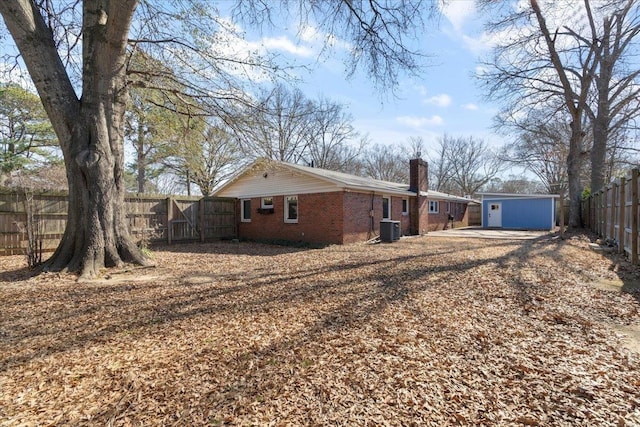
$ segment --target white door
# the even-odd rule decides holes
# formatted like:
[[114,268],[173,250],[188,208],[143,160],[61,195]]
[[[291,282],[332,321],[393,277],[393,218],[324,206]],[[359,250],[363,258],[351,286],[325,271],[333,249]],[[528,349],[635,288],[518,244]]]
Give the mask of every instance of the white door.
[[501,203],[494,203],[489,203],[488,210],[488,216],[487,227],[502,227],[502,222]]

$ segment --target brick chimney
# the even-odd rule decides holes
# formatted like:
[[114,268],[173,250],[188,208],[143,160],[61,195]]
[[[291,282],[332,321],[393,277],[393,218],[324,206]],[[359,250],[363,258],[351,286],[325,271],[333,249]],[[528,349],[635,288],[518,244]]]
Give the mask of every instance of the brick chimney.
[[410,175],[409,190],[418,194],[410,203],[410,230],[411,234],[417,235],[426,233],[428,229],[428,203],[426,195],[420,195],[420,193],[428,191],[428,163],[420,158],[410,160],[409,164],[410,170]]
[[425,192],[428,191],[428,166],[427,162],[419,158],[411,159],[409,163],[410,169],[410,183],[409,190],[414,192],[423,191]]

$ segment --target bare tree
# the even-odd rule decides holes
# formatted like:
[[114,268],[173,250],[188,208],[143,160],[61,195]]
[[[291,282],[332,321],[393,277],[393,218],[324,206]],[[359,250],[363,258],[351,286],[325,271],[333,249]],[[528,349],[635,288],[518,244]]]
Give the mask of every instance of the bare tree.
[[[507,105],[503,114],[508,117],[518,117],[529,109],[543,111],[549,117],[558,117],[559,111],[566,115],[562,120],[571,125],[566,159],[570,205],[569,226],[580,226],[580,206],[584,153],[590,150],[591,186],[599,188],[604,184],[607,170],[606,161],[612,147],[621,147],[615,139],[625,139],[624,131],[639,114],[637,78],[640,74],[636,67],[628,67],[628,60],[633,54],[634,41],[640,31],[637,2],[630,0],[614,0],[596,4],[590,0],[564,3],[529,0],[528,6],[515,10],[504,4],[492,9],[491,29],[504,35],[503,40],[495,50],[495,55],[488,64],[490,71],[481,76],[491,97],[505,101]],[[589,130],[594,135],[592,140],[586,139]],[[486,5],[492,5],[490,1],[482,1]]]
[[202,131],[197,127],[191,131],[194,133],[180,143],[164,145],[160,151],[162,165],[185,183],[188,179],[199,187],[202,196],[210,196],[217,185],[228,178],[244,164],[244,157],[238,147],[236,137],[221,125],[206,123]]
[[[630,123],[640,116],[640,85],[638,81],[640,69],[628,67],[628,57],[633,56],[634,42],[640,34],[640,7],[638,2],[633,0],[626,0],[610,3],[602,16],[602,25],[598,27],[593,14],[588,14],[590,31],[589,37],[575,33],[575,37],[587,45],[593,45],[598,69],[594,77],[595,89],[595,107],[588,109],[593,128],[593,143],[590,156],[591,162],[591,190],[595,191],[603,187],[607,179],[607,171],[611,171],[610,162],[607,162],[607,150],[621,147],[616,141],[625,138]],[[585,0],[585,7],[589,7],[589,1]]]
[[[576,40],[573,33],[565,28],[548,28],[546,16],[537,0],[529,0],[529,5],[517,11],[511,9],[512,5],[501,4],[503,15],[493,11],[493,22],[489,25],[493,31],[509,32],[509,37],[495,48],[492,60],[486,64],[489,70],[480,76],[491,98],[504,101],[506,106],[502,116],[517,116],[530,109],[546,109],[550,116],[557,114],[556,110],[549,110],[561,105],[571,129],[566,160],[570,201],[569,226],[576,227],[580,226],[582,185],[580,178],[583,160],[582,154],[590,89],[597,64],[593,47],[583,45]],[[573,12],[567,11],[566,23]],[[554,12],[558,14],[563,11],[555,7]]]
[[486,186],[484,190],[488,192],[497,192],[517,194],[529,194],[542,193],[546,190],[541,182],[531,180],[523,176],[510,175],[505,179],[497,177],[493,178]]
[[447,154],[447,147],[441,138],[438,144],[435,152],[431,152],[428,156],[429,166],[429,184],[432,189],[441,192],[451,193],[455,191],[452,180],[452,169],[449,163],[449,158]]
[[376,144],[365,151],[363,158],[363,174],[372,178],[385,181],[401,183],[409,183],[409,170],[404,148],[403,146],[395,145],[396,146]]
[[312,111],[305,135],[305,141],[306,151],[303,157],[308,163],[320,168],[346,172],[351,172],[358,169],[357,162],[367,142],[367,136],[362,137],[355,129],[352,124],[352,116],[345,111],[345,106],[325,98],[312,102]]
[[567,179],[567,165],[568,143],[571,132],[570,126],[560,119],[551,118],[533,109],[528,116],[521,118],[513,117],[506,119],[500,127],[504,129],[508,127],[514,136],[513,142],[506,145],[504,150],[500,153],[500,157],[509,164],[521,167],[537,176],[548,192],[558,195],[561,191],[566,192],[568,188]]
[[462,195],[473,195],[494,178],[503,169],[503,162],[494,154],[485,141],[472,137],[453,137],[445,134],[439,141],[440,147],[439,151],[444,158],[441,162],[447,165],[452,190]]
[[[79,271],[83,277],[95,277],[103,266],[116,266],[126,262],[144,264],[148,262],[129,234],[124,205],[124,117],[128,86],[140,71],[126,67],[130,52],[139,46],[173,71],[174,84],[167,91],[187,93],[209,112],[220,107],[220,100],[240,97],[238,73],[250,78],[250,67],[259,67],[269,72],[269,64],[249,55],[240,58],[225,56],[215,47],[230,43],[215,30],[230,27],[216,17],[215,8],[194,1],[165,3],[130,0],[111,2],[92,0],[60,2],[38,2],[34,0],[0,1],[0,13],[38,92],[60,142],[69,181],[69,212],[67,226],[59,247],[46,264],[45,269]],[[400,70],[417,70],[419,66],[405,39],[407,34],[420,34],[421,27],[415,25],[422,18],[420,1],[406,1],[401,7],[387,2],[309,2],[300,0],[283,5],[285,9],[293,3],[308,13],[299,16],[314,19],[320,29],[344,36],[353,43],[352,58],[353,71],[362,62],[373,79],[383,86],[395,86]],[[251,11],[260,6],[271,10],[270,2],[249,2]]]
[[307,143],[306,136],[310,129],[314,111],[313,103],[297,88],[290,89],[283,84],[276,84],[272,90],[263,92],[259,98],[257,105],[245,108],[244,112],[237,113],[229,121],[234,124],[234,129],[239,136],[241,146],[245,154],[253,159],[261,157],[294,163],[298,162],[303,158]]

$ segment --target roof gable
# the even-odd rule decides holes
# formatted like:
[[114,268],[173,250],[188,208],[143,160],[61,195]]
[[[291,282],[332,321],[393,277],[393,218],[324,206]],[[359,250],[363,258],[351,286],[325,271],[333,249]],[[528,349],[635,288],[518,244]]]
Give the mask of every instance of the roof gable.
[[258,159],[227,182],[214,192],[215,196],[232,197],[253,197],[286,194],[299,194],[338,191],[345,190],[374,192],[407,196],[415,196],[415,192],[409,192],[407,184],[401,184],[361,177],[344,173],[298,165],[279,161],[264,159]]

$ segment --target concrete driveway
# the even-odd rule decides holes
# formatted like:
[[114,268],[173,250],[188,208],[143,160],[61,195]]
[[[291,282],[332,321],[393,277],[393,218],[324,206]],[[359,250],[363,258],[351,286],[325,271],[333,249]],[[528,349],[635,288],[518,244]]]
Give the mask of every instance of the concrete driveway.
[[460,228],[429,232],[426,236],[437,237],[459,237],[474,238],[497,239],[522,240],[530,240],[552,234],[548,231],[515,230],[497,229],[486,229],[479,227],[466,227],[464,228]]

